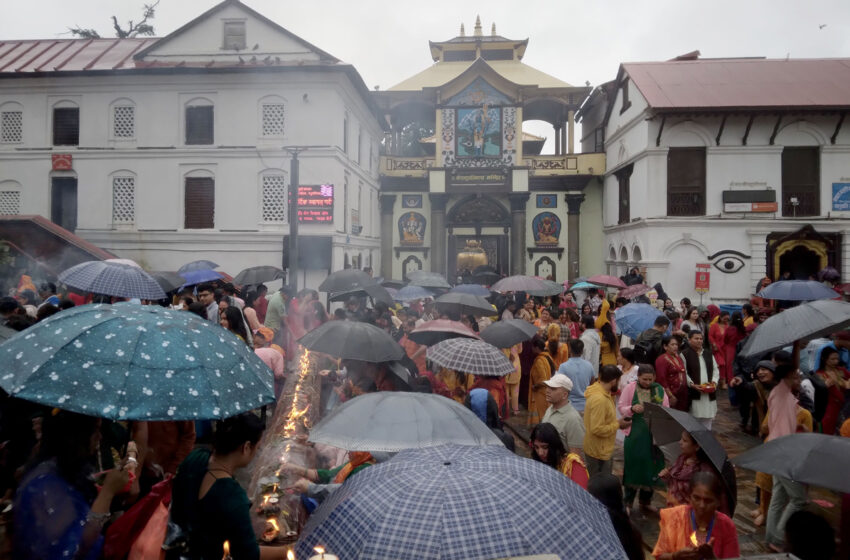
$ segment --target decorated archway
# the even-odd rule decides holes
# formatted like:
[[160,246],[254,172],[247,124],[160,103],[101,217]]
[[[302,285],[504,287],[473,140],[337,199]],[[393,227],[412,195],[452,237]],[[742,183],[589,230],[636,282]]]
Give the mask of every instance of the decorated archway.
[[792,279],[804,280],[816,277],[818,272],[828,266],[841,270],[841,233],[819,233],[809,224],[794,233],[775,233],[768,236],[767,241],[767,271],[770,278],[777,280],[787,274]]

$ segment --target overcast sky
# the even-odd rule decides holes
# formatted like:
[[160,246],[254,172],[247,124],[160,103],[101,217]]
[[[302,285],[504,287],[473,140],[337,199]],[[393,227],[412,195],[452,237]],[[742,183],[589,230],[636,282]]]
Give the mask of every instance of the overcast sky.
[[[370,88],[378,84],[384,90],[430,65],[428,40],[441,41],[458,35],[460,23],[465,23],[467,34],[471,34],[476,15],[480,14],[485,34],[489,34],[491,23],[496,23],[497,33],[510,39],[530,39],[524,62],[573,85],[599,84],[615,77],[619,62],[664,60],[698,49],[704,57],[764,56],[774,58],[850,57],[850,0],[714,0],[710,2],[685,0],[524,0],[520,2],[481,2],[450,0],[303,0],[298,2],[279,0],[245,0],[246,4],[303,38],[356,67]],[[70,26],[94,27],[104,36],[113,36],[109,16],[116,15],[120,21],[139,17],[144,0],[31,0],[16,2],[1,0],[0,40],[61,37]],[[153,22],[158,36],[164,36],[216,4],[216,0],[161,0]]]

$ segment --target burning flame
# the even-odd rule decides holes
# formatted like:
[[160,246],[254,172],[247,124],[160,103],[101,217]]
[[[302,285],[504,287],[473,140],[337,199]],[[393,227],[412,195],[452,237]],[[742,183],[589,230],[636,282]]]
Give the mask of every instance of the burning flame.
[[325,552],[325,548],[322,546],[315,546],[313,550],[319,554],[324,554]]
[[295,560],[295,556],[293,551],[290,549],[289,549],[286,554],[286,556],[287,560]]
[[268,522],[274,527],[275,531],[279,531],[280,530],[279,525],[276,519],[274,518],[268,518],[267,521]]
[[230,556],[230,545],[228,540],[225,540],[223,544],[223,552],[224,558],[229,558]]
[[270,495],[264,495],[263,500],[263,504],[264,506],[268,504],[270,497]]
[[700,545],[696,532],[692,532],[690,536],[690,542],[691,542],[693,546],[697,547]]
[[[301,387],[304,380],[310,371],[309,351],[305,350],[301,357],[299,365],[300,368],[298,380],[293,391],[292,401],[289,414],[283,432],[283,438],[291,438],[295,433],[297,425],[297,420],[304,417],[309,412],[309,403],[302,402],[301,395]],[[306,417],[303,422],[304,426],[307,428]]]

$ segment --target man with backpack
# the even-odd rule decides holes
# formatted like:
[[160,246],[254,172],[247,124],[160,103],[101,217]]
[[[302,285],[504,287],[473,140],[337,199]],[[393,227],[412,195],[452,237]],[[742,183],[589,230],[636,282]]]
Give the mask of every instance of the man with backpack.
[[663,337],[670,324],[670,320],[664,315],[659,315],[655,320],[653,326],[640,334],[634,345],[636,363],[641,364],[649,364],[654,366],[656,360],[663,352]]

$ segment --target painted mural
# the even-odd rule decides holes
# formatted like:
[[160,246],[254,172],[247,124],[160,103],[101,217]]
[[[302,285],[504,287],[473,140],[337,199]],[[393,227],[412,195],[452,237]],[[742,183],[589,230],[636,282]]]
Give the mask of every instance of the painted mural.
[[502,124],[500,108],[491,108],[486,103],[480,108],[457,109],[457,146],[456,151],[457,157],[501,157]]
[[479,106],[486,104],[491,106],[496,105],[505,105],[513,103],[510,99],[492,86],[481,77],[478,77],[460,92],[449,99],[446,104],[450,106]]
[[398,223],[400,244],[405,245],[423,245],[424,243],[426,228],[426,218],[421,214],[417,212],[405,212],[399,219]]
[[532,222],[532,227],[536,246],[558,246],[561,230],[561,222],[558,216],[550,212],[542,212],[535,217]]

